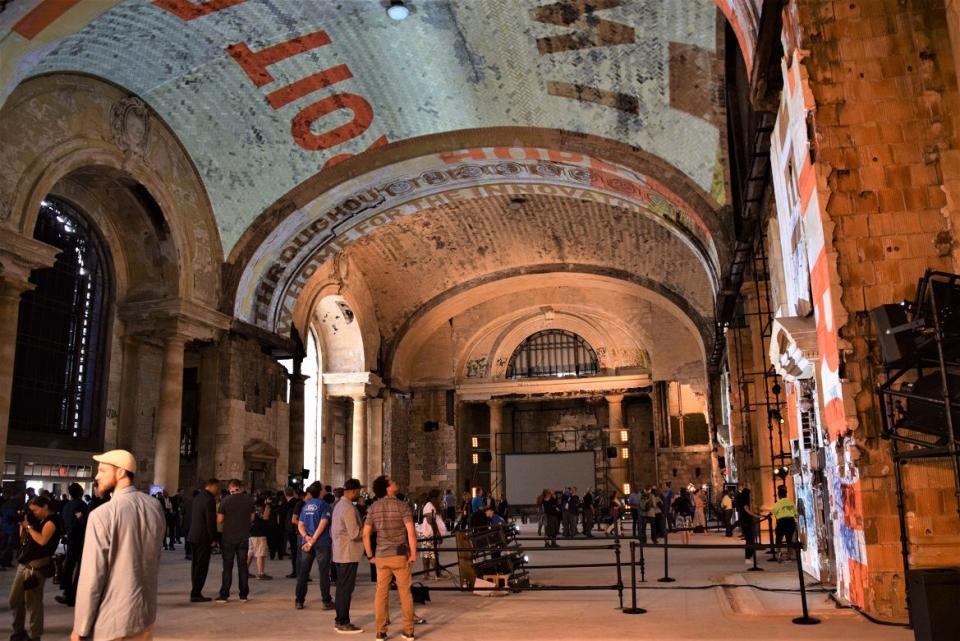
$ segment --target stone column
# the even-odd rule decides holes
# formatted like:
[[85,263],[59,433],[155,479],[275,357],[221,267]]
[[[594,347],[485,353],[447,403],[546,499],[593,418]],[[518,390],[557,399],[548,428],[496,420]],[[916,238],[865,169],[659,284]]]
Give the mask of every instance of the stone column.
[[154,483],[161,485],[169,492],[175,492],[178,486],[180,457],[184,348],[188,337],[175,333],[165,339],[161,376],[159,405],[157,415],[156,444],[154,470]]
[[35,286],[27,281],[20,281],[0,280],[0,374],[0,422],[0,464],[5,463],[5,454],[8,435],[9,417],[12,395],[13,372],[14,368],[20,299],[23,293],[31,289]]
[[364,482],[362,477],[365,473],[368,459],[367,454],[367,397],[363,395],[353,396],[352,439],[352,461],[349,475]]
[[288,376],[290,385],[289,424],[289,442],[288,447],[289,455],[288,464],[289,472],[296,474],[304,468],[304,454],[305,382],[308,377],[300,373],[300,366],[299,361],[294,361],[294,372]]
[[218,434],[220,427],[220,349],[218,343],[205,347],[201,352],[199,377],[200,381],[200,405],[197,452],[197,473],[201,482],[218,475],[216,469]]
[[368,431],[368,453],[369,457],[366,476],[359,479],[370,486],[372,480],[383,473],[383,414],[384,398],[373,398],[369,400]]
[[617,456],[609,460],[611,465],[610,478],[616,485],[618,490],[623,491],[624,484],[629,480],[626,467],[628,463],[622,456],[622,446],[621,431],[624,427],[622,404],[625,395],[619,394],[604,396],[608,404],[609,426],[609,445],[616,448]]
[[502,450],[500,441],[503,430],[503,415],[504,401],[494,399],[487,401],[490,416],[489,425],[491,462],[490,467],[490,487],[486,489],[490,495],[501,496],[505,493],[503,484],[501,462]]
[[320,402],[322,406],[321,419],[322,423],[321,432],[321,465],[314,475],[314,479],[323,480],[330,479],[332,484],[334,466],[335,442],[333,417],[334,411],[334,403],[339,402],[335,399],[325,397],[325,388],[321,385],[320,394]]

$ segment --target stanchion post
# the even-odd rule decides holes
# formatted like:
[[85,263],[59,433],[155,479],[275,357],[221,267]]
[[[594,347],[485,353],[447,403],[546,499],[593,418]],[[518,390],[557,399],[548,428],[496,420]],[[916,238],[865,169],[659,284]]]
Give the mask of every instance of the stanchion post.
[[623,585],[621,559],[621,545],[619,533],[615,529],[615,553],[617,573],[617,585],[619,600],[619,606],[622,611],[623,609]]
[[668,565],[668,560],[669,544],[668,540],[669,526],[664,529],[664,576],[656,581],[664,583],[674,582],[676,580],[669,576]]
[[768,514],[766,518],[768,525],[768,534],[770,538],[770,548],[769,552],[771,561],[776,560],[777,554],[775,544],[774,532],[773,527],[773,519],[772,514]]
[[805,579],[802,566],[801,555],[801,548],[798,540],[796,544],[795,554],[799,580],[802,609],[802,616],[793,619],[792,622],[799,625],[810,625],[819,624],[820,620],[814,617],[809,616],[805,585]]
[[640,564],[641,582],[646,582],[645,575],[645,557],[644,552],[645,542],[642,538],[639,544],[640,550]]
[[646,610],[637,606],[636,566],[636,552],[635,552],[637,544],[635,541],[631,541],[630,545],[631,573],[631,607],[621,610],[626,614],[641,614],[646,613]]

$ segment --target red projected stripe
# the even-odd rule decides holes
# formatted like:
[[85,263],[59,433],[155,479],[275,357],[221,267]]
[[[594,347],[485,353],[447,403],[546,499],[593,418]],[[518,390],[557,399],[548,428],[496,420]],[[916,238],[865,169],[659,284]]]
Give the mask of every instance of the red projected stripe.
[[13,26],[12,30],[27,39],[31,40],[71,8],[80,2],[80,0],[43,0],[40,4],[28,13]]

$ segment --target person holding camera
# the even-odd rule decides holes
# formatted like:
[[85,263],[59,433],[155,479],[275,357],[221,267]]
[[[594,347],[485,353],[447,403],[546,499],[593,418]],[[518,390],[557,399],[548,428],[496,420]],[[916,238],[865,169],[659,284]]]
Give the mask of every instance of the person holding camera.
[[[12,626],[11,641],[24,641],[41,638],[43,631],[43,590],[46,579],[53,575],[52,557],[58,545],[62,531],[60,520],[50,499],[43,496],[36,496],[25,509],[19,511],[21,546],[16,574],[9,594],[9,605],[14,615]],[[27,626],[27,614],[30,620]]]

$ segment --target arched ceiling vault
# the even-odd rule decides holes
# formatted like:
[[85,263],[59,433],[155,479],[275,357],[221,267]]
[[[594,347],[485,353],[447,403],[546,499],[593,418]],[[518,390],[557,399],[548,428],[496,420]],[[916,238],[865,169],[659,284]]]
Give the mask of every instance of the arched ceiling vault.
[[0,15],[0,100],[5,100],[25,78],[68,73],[100,78],[143,99],[182,142],[203,180],[216,218],[224,255],[230,255],[257,217],[297,186],[363,152],[373,149],[348,171],[354,171],[387,144],[446,132],[507,127],[542,127],[621,143],[668,166],[715,205],[722,197],[717,5],[711,0],[601,0],[586,3],[579,0],[409,0],[414,12],[405,22],[391,21],[378,1],[296,2],[282,0],[99,0],[53,10],[48,0],[20,0]]

